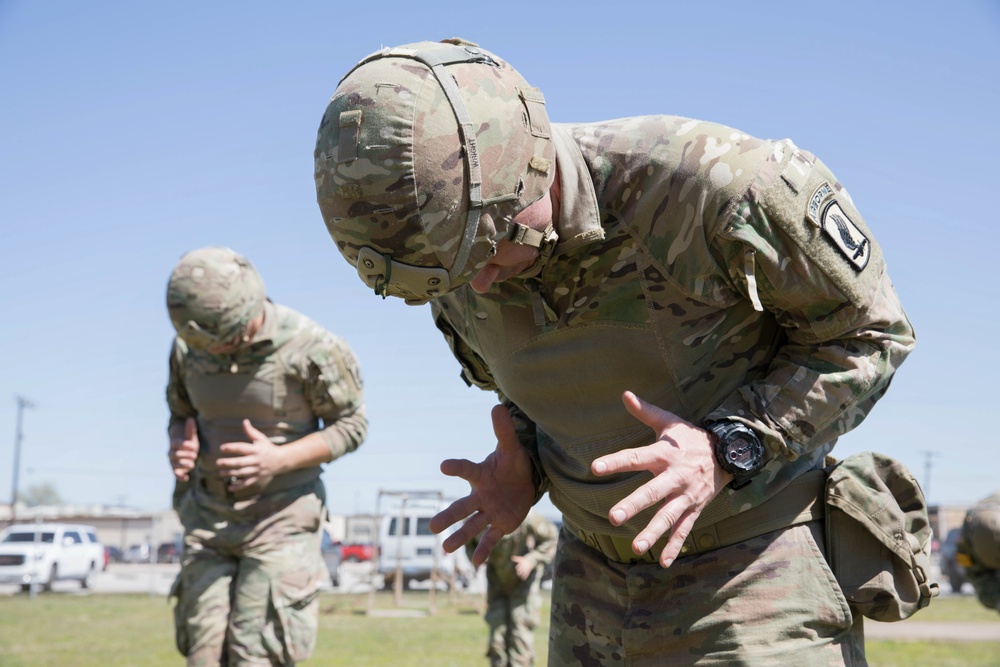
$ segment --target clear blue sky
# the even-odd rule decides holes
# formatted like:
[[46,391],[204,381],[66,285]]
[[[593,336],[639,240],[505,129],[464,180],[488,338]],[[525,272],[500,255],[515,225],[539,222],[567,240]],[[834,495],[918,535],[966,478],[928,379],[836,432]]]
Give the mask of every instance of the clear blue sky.
[[439,475],[438,462],[452,456],[483,457],[495,444],[488,422],[492,396],[466,387],[427,310],[373,297],[334,249],[315,205],[312,153],[318,121],[340,76],[360,58],[382,46],[462,35],[506,58],[546,94],[552,119],[569,123],[660,112],[722,122],[763,138],[789,138],[822,158],[843,181],[885,249],[890,272],[918,335],[918,346],[866,423],[839,443],[837,454],[877,449],[903,460],[924,483],[926,452],[935,452],[929,493],[931,502],[968,503],[1000,487],[997,463],[998,286],[997,160],[1000,155],[1000,5],[994,0],[883,2],[636,2],[614,7],[583,2],[132,2],[0,2],[0,502],[10,501],[17,394],[38,404],[25,414],[20,488],[51,481],[66,501],[166,509],[172,483],[166,460],[164,389],[172,330],[163,305],[166,277],[183,251],[209,244],[230,245],[255,261],[274,300],[301,310],[350,341],[365,374],[371,426],[368,442],[324,473],[333,512],[373,510],[378,489],[439,489],[458,496],[466,485]]

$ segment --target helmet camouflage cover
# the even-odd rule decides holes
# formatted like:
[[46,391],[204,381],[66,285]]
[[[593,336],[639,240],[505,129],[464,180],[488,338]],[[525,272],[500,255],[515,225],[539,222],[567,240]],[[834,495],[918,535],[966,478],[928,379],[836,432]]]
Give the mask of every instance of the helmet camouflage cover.
[[973,562],[982,567],[995,570],[1000,570],[1000,492],[980,502],[967,513],[963,527],[963,538]]
[[244,334],[250,322],[262,312],[265,299],[265,287],[258,273],[247,259],[229,248],[219,247],[206,247],[189,252],[182,256],[169,278],[167,290],[167,307],[171,321],[178,335],[193,348],[204,349],[237,342]]
[[514,216],[547,193],[555,174],[554,153],[543,96],[503,60],[469,42],[450,40],[443,42],[419,42],[377,52],[363,60],[341,80],[321,120],[314,157],[317,198],[327,229],[348,262],[356,267],[363,281],[383,296],[391,294],[416,304],[452,290],[471,279],[493,253],[498,241],[526,231],[511,223]]

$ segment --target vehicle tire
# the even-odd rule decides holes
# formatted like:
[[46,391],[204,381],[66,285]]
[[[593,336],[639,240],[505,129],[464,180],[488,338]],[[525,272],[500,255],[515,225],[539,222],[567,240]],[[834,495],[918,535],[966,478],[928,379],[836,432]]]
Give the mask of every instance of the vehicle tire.
[[351,555],[346,558],[347,562],[353,563],[360,562],[360,560],[357,556],[353,555]]
[[30,593],[31,588],[31,584],[20,584],[20,589],[22,593]]
[[97,564],[92,562],[87,572],[84,576],[80,581],[81,587],[83,589],[89,589],[91,584],[92,579],[97,570]]
[[53,584],[56,580],[58,576],[58,569],[56,564],[53,564],[51,568],[49,577],[47,581],[42,585],[42,590],[46,592],[51,592]]

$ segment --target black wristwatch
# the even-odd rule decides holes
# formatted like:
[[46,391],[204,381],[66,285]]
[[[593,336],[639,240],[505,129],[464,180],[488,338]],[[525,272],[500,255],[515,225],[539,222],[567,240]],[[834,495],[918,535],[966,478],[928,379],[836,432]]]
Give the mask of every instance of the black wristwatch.
[[767,462],[766,451],[756,432],[739,421],[723,420],[706,424],[705,429],[715,435],[714,452],[720,466],[734,477],[728,488],[735,490],[744,487],[761,471]]

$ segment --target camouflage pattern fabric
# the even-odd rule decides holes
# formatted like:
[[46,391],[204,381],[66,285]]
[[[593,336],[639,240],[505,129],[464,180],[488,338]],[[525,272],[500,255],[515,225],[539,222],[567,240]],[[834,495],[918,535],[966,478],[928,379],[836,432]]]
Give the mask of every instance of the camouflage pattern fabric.
[[196,489],[183,498],[178,512],[185,529],[184,548],[181,569],[172,589],[177,647],[190,667],[291,665],[310,656],[314,648],[318,624],[318,585],[326,575],[320,549],[321,529],[325,497],[321,481],[316,480],[302,487],[268,495],[267,499],[241,511]]
[[866,665],[860,617],[855,618],[823,556],[822,524],[811,523],[768,534],[706,554],[678,559],[667,569],[648,563],[625,564],[612,561],[578,541],[564,526],[560,536],[553,583],[548,663],[550,667],[681,666],[755,667],[783,665],[814,667]]
[[[804,473],[822,468],[838,437],[858,426],[888,387],[893,374],[914,346],[914,335],[888,277],[882,251],[844,188],[823,163],[788,140],[762,140],[722,125],[673,116],[651,116],[588,124],[550,125],[559,186],[558,246],[533,275],[502,281],[480,296],[466,285],[430,300],[435,321],[460,363],[465,382],[496,392],[515,416],[521,440],[536,461],[540,483],[571,527],[628,540],[650,521],[655,507],[614,528],[608,521],[609,508],[648,480],[648,473],[594,477],[589,468],[595,457],[654,442],[654,433],[627,413],[620,398],[625,389],[691,422],[736,418],[759,433],[770,453],[769,463],[748,487],[724,490],[703,512],[696,529],[762,504]],[[588,653],[606,639],[587,635],[587,623],[630,594],[629,617],[611,617],[602,627],[626,649],[626,657],[602,653],[611,664],[698,654],[705,664],[733,664],[736,644],[796,664],[863,664],[847,634],[855,622],[814,541],[801,539],[806,528],[800,526],[693,558],[694,569],[616,563],[583,546],[557,570],[556,579],[580,576],[572,593],[594,600],[573,621],[568,614],[553,614],[554,664],[603,664]],[[389,260],[451,253],[456,223],[442,238],[430,237],[406,209],[394,209],[382,186],[359,197],[353,210],[327,180],[330,168],[316,167],[323,217],[349,263],[365,246]],[[661,631],[659,617],[671,613],[686,614],[684,622]],[[442,191],[434,213],[446,216],[456,197]],[[558,634],[582,627],[580,636],[563,643]],[[339,226],[350,214],[369,223]],[[789,585],[770,576],[790,569]],[[379,100],[369,94],[370,111],[380,113]],[[459,79],[471,99],[480,91]],[[561,593],[560,604],[571,605],[573,596]]]
[[[330,233],[344,257],[364,275],[371,273],[358,263],[361,248],[371,248],[409,266],[447,268],[452,289],[465,282],[484,264],[495,242],[507,235],[511,218],[548,191],[554,176],[552,144],[543,96],[498,56],[456,39],[455,44],[424,42],[400,46],[350,72],[339,84],[321,120],[315,152],[315,179],[319,206]],[[439,82],[439,77],[453,77],[476,127],[462,135],[455,111]],[[410,56],[415,52],[438,54],[444,52],[447,58],[471,55],[481,60],[449,64],[439,76],[426,64]],[[471,206],[479,213],[471,254],[461,266],[455,266]],[[464,175],[477,168],[482,179],[471,189]],[[400,286],[395,295],[419,300],[420,296]],[[384,281],[395,282],[399,277],[383,275]],[[463,146],[463,135],[473,142]]]
[[[190,348],[180,336],[174,340],[166,396],[171,415],[169,427],[174,427],[189,417],[196,417],[201,448],[194,477],[210,485],[218,479],[218,447],[225,442],[247,441],[241,422],[246,417],[275,444],[284,444],[319,430],[330,447],[334,459],[357,448],[367,435],[367,422],[363,399],[363,383],[357,362],[346,342],[294,310],[267,301],[264,307],[264,323],[252,342],[225,354],[213,354],[200,348]],[[320,475],[319,466],[291,472],[273,479],[270,490],[300,485]],[[247,500],[263,490],[251,488],[240,494],[239,500]]]
[[967,512],[963,525],[961,538],[958,544],[958,558],[975,590],[977,597],[984,606],[1000,611],[1000,491],[980,501]]
[[832,464],[827,470],[825,502],[825,532],[827,544],[827,560],[854,612],[877,621],[892,622],[905,619],[928,605],[939,593],[939,585],[933,574],[930,555],[933,534],[923,493],[915,478],[900,462],[881,454],[864,451]]
[[[431,301],[437,324],[451,345],[467,382],[496,391],[523,416],[524,445],[537,453],[553,501],[569,522],[584,530],[631,538],[651,520],[652,508],[616,528],[606,519],[611,506],[646,481],[644,473],[596,479],[589,466],[596,457],[653,442],[653,432],[626,413],[620,398],[625,389],[696,424],[708,419],[736,418],[758,431],[772,459],[753,483],[737,491],[726,490],[702,513],[701,526],[760,504],[803,473],[822,467],[838,436],[858,425],[887,387],[892,375],[914,345],[913,333],[886,273],[880,249],[840,184],[823,164],[788,141],[761,141],[724,126],[674,117],[645,117],[591,125],[553,126],[562,196],[557,252],[536,278],[504,281],[482,296],[465,287]],[[848,217],[854,236],[864,235],[865,267],[861,269],[822,228],[824,210],[835,209]],[[827,208],[817,205],[817,223],[808,218],[815,198]]]
[[[649,479],[644,473],[595,478],[589,466],[596,457],[653,442],[654,433],[625,412],[620,396],[625,389],[694,423],[723,418],[739,419],[759,432],[771,456],[767,466],[748,487],[722,491],[700,516],[695,531],[763,503],[805,472],[822,468],[838,437],[858,425],[885,391],[894,372],[914,346],[914,335],[886,272],[881,250],[840,183],[818,159],[786,141],[762,141],[723,126],[676,117],[646,117],[589,125],[553,125],[562,202],[557,252],[534,279],[504,281],[482,296],[465,287],[431,301],[436,322],[455,353],[467,382],[496,391],[518,416],[522,442],[536,458],[552,501],[563,513],[568,526],[628,540],[650,521],[652,508],[616,528],[607,521],[610,507]],[[814,579],[805,578],[781,599],[792,618],[814,603]],[[701,592],[724,588],[738,569],[706,569]],[[785,641],[771,632],[774,624],[745,625],[757,642]],[[765,550],[755,566],[766,569],[780,565]],[[678,605],[669,586],[660,593],[665,604]],[[589,583],[590,594],[605,599],[607,588]],[[700,650],[707,654],[717,647],[710,632]],[[727,622],[744,626],[740,611],[734,611]],[[709,604],[693,608],[697,616],[714,608]],[[565,619],[552,617],[556,633]],[[725,563],[722,554],[707,559]]]
[[261,311],[265,296],[265,289],[262,279],[249,261],[231,249],[222,247],[207,247],[188,252],[181,258],[168,280],[167,297],[168,312],[177,334],[192,347],[203,348],[234,343],[240,339],[249,324]]
[[346,343],[308,318],[288,308],[267,301],[263,303],[263,321],[253,338],[226,352],[213,354],[203,347],[191,346],[180,335],[174,340],[166,395],[171,417],[168,430],[175,429],[191,416],[197,421],[200,452],[189,483],[179,483],[173,502],[185,530],[185,550],[174,592],[177,647],[192,665],[291,665],[311,654],[317,628],[317,585],[325,571],[320,550],[320,527],[325,513],[321,466],[302,468],[275,477],[265,488],[251,487],[231,494],[217,467],[222,443],[248,440],[240,424],[245,417],[277,446],[285,445],[309,434],[320,433],[334,459],[359,447],[367,432],[362,381],[357,362]]
[[[559,529],[551,522],[532,510],[516,531],[503,537],[491,552],[486,564],[487,590],[487,605],[485,619],[489,627],[489,641],[487,655],[492,667],[526,667],[534,664],[534,632],[540,618],[541,600],[540,587],[544,566],[553,561],[556,550]],[[524,557],[534,562],[534,570],[528,578],[523,580],[516,573],[513,557]],[[477,544],[475,540],[465,546],[470,558]]]

